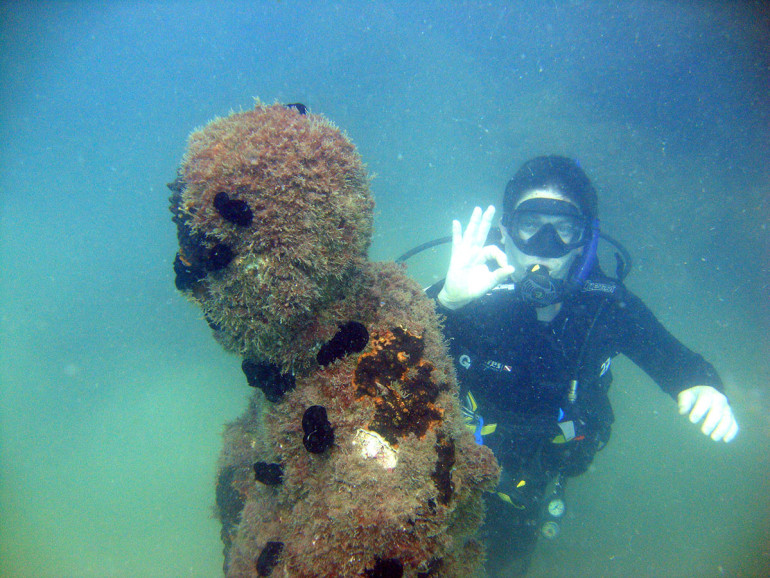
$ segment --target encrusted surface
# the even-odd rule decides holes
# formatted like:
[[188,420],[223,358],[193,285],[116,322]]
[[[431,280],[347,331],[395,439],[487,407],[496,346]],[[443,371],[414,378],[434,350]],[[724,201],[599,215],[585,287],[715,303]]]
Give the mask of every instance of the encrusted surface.
[[483,492],[493,488],[499,471],[490,450],[477,444],[461,420],[456,381],[432,303],[398,265],[366,262],[371,233],[372,204],[364,168],[352,144],[336,127],[318,115],[304,115],[296,108],[257,104],[254,109],[217,120],[193,133],[170,199],[180,245],[174,264],[177,286],[199,305],[219,342],[243,356],[244,380],[254,389],[245,415],[226,427],[216,486],[216,512],[221,522],[227,576],[373,576],[402,572],[406,576],[472,576],[480,570],[484,551],[474,537],[483,517]]

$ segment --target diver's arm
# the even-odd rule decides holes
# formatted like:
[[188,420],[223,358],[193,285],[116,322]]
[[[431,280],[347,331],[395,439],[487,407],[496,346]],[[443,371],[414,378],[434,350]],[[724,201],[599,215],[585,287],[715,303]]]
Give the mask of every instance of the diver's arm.
[[[514,268],[508,265],[507,257],[501,249],[494,245],[484,246],[496,210],[490,205],[483,213],[480,207],[475,208],[464,234],[459,220],[453,221],[453,240],[450,264],[443,287],[436,298],[442,306],[450,310],[457,310],[485,294],[513,273]],[[486,264],[491,261],[497,262],[498,268],[493,271]]]
[[668,332],[647,307],[634,295],[626,292],[617,321],[620,329],[620,351],[626,355],[656,381],[661,388],[677,400],[680,414],[688,414],[691,423],[698,423],[706,417],[700,430],[715,441],[731,441],[738,433],[738,426],[728,401],[723,392],[723,384],[714,367],[699,355],[689,349]]

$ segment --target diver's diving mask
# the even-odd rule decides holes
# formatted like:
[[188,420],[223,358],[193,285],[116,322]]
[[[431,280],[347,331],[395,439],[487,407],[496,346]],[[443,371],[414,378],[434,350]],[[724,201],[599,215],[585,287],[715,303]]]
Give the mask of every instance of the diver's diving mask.
[[589,222],[574,204],[563,200],[548,198],[534,198],[522,202],[513,212],[503,216],[503,224],[516,247],[527,255],[545,258],[559,258],[576,248],[584,246],[591,238]]

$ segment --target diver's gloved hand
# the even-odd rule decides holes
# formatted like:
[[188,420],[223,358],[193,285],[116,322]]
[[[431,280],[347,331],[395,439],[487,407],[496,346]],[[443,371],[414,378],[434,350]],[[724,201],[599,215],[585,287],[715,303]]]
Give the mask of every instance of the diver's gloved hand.
[[[437,297],[440,303],[449,309],[456,310],[485,294],[513,273],[514,268],[508,265],[507,257],[501,249],[494,245],[484,246],[495,212],[494,206],[490,206],[483,213],[480,207],[475,208],[464,234],[460,222],[453,220],[453,242],[450,264],[443,288]],[[493,271],[486,265],[490,261],[495,261],[499,267]]]
[[680,392],[678,399],[679,413],[683,415],[689,412],[689,418],[692,423],[698,423],[705,415],[706,417],[701,428],[702,433],[711,437],[715,441],[729,442],[737,435],[739,428],[727,399],[722,393],[709,386],[696,386]]

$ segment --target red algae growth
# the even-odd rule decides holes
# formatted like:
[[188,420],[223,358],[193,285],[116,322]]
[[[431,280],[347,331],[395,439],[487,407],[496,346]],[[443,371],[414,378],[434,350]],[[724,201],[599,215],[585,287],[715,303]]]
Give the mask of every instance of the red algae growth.
[[226,427],[216,486],[216,514],[222,524],[226,576],[473,576],[483,572],[484,551],[475,536],[484,515],[483,492],[494,488],[500,470],[490,450],[477,444],[461,419],[456,378],[432,303],[397,264],[367,262],[366,254],[371,238],[373,205],[364,166],[349,138],[321,115],[305,114],[304,107],[256,104],[255,109],[215,120],[192,134],[172,191],[171,206],[180,247],[174,265],[177,287],[200,306],[219,343],[243,358],[244,371],[255,390],[244,415]]

